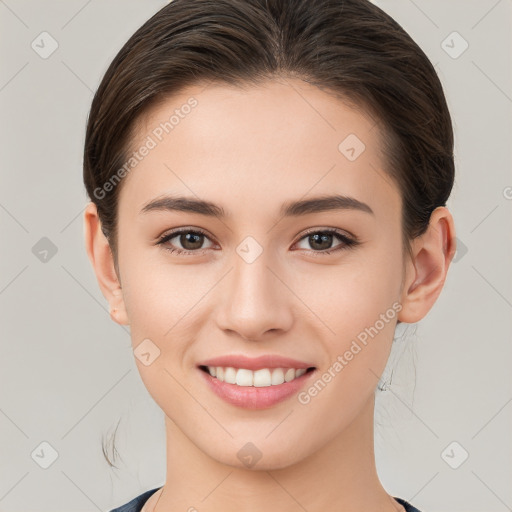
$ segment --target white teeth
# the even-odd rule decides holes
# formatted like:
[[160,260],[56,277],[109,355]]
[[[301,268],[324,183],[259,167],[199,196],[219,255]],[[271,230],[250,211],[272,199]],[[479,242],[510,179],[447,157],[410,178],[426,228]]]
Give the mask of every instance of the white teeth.
[[305,374],[307,370],[303,368],[299,369],[287,368],[266,368],[253,371],[248,369],[229,367],[212,367],[208,366],[208,371],[211,376],[216,378],[221,381],[232,384],[245,387],[249,386],[260,387],[267,387],[273,385],[279,385],[285,382],[289,382]]
[[271,383],[273,385],[278,385],[284,383],[284,374],[283,369],[279,368],[277,368],[272,372]]
[[271,373],[269,369],[259,369],[261,370],[254,371],[253,374],[253,385],[256,387],[266,387],[271,385]]
[[285,381],[288,382],[294,379],[295,377],[295,370],[293,369],[288,369],[285,374],[284,377]]
[[231,383],[229,384],[234,384],[236,383],[237,375],[237,371],[232,367],[226,367],[224,373],[224,382]]
[[252,386],[253,384],[253,373],[251,370],[245,369],[238,369],[237,373],[236,374],[236,384],[239,386]]

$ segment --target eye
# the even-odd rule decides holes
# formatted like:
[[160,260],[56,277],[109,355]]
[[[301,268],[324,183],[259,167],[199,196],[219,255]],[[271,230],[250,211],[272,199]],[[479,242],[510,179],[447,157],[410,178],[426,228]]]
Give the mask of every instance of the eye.
[[[201,230],[196,228],[194,229],[182,228],[163,235],[159,239],[157,244],[162,246],[171,253],[184,254],[201,254],[207,249],[213,247],[213,244],[208,236]],[[303,239],[308,243],[314,252],[323,255],[327,255],[333,252],[353,247],[361,243],[355,239],[348,236],[335,229],[330,229],[318,230],[311,230],[299,240],[299,244]],[[337,238],[341,242],[332,249],[333,240]],[[205,239],[210,241],[211,245],[207,247],[202,247]],[[182,247],[175,248],[176,243]],[[170,242],[176,238],[176,242]],[[305,247],[299,247],[301,250]]]
[[[300,241],[305,240],[313,250],[313,252],[319,253],[323,255],[327,255],[333,252],[350,248],[359,244],[360,242],[346,235],[335,229],[326,229],[324,230],[309,231]],[[341,243],[332,248],[332,243],[336,237]]]
[[[202,246],[205,239],[209,239],[204,231],[196,229],[180,229],[164,235],[160,238],[157,244],[162,245],[167,250],[172,253],[185,254],[193,254],[202,253],[204,248]],[[182,248],[171,247],[177,243],[181,244]],[[178,240],[172,244],[170,242],[175,239]]]

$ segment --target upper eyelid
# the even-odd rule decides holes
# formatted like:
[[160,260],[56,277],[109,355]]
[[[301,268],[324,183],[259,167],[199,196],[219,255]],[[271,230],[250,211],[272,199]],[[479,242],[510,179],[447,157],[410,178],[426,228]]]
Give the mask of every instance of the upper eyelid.
[[349,238],[353,240],[357,240],[357,237],[345,230],[339,228],[329,227],[323,228],[311,228],[302,233],[301,237],[297,240],[300,240],[306,236],[316,233],[321,233],[328,232],[332,234],[339,235],[343,237]]

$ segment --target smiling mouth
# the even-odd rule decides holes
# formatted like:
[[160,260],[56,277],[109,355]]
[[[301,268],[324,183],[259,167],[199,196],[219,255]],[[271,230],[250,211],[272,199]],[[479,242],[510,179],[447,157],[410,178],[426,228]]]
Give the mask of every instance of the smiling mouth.
[[295,380],[315,370],[315,367],[297,369],[293,368],[265,368],[254,370],[240,368],[202,365],[198,367],[203,371],[219,381],[243,387],[266,387],[275,386]]

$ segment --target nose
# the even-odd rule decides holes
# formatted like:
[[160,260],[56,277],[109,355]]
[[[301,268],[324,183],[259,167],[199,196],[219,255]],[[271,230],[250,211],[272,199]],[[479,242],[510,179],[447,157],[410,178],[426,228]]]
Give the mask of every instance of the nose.
[[276,265],[272,263],[264,252],[250,264],[236,254],[233,260],[234,267],[224,280],[224,284],[219,291],[219,304],[217,310],[217,324],[219,328],[230,334],[235,333],[245,340],[254,341],[262,340],[279,332],[284,332],[290,329],[293,323],[293,294],[286,285]]

